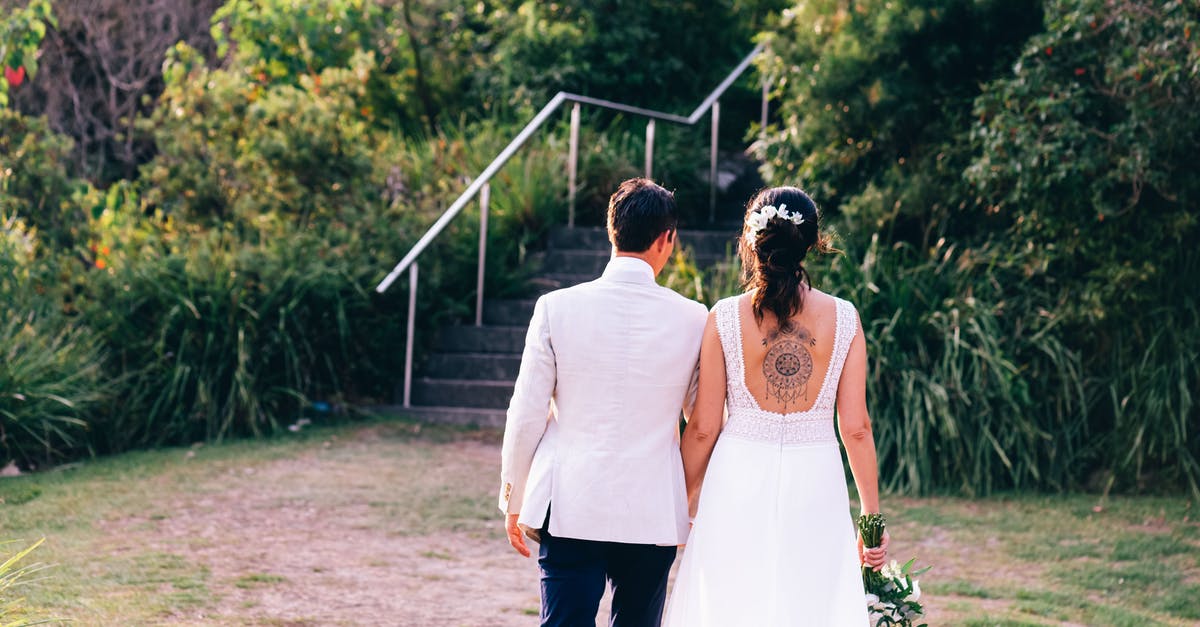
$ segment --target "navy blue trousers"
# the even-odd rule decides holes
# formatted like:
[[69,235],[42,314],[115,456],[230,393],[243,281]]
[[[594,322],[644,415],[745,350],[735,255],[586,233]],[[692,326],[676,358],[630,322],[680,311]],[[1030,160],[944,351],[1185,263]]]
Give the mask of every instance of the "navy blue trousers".
[[541,625],[545,627],[594,627],[598,608],[607,583],[612,584],[613,592],[610,626],[615,627],[660,627],[666,596],[668,575],[676,554],[676,547],[594,541],[554,537],[543,527],[539,552],[542,602]]

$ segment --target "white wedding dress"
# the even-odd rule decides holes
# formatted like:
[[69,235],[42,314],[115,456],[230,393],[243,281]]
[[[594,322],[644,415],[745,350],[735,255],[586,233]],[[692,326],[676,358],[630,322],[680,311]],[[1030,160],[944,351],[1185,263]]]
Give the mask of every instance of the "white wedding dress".
[[849,302],[836,298],[835,346],[815,403],[806,411],[784,414],[763,410],[746,385],[739,296],[720,301],[714,309],[726,366],[728,419],[719,436],[706,471],[693,528],[685,548],[664,621],[668,627],[770,627],[774,626],[863,627],[868,621],[845,476],[834,424],[836,393],[842,367],[857,329],[857,313]]

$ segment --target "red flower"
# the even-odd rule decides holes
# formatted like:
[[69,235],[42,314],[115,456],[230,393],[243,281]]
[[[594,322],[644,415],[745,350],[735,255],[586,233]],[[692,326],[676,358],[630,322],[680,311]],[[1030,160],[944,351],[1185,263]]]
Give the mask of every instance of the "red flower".
[[95,261],[95,267],[102,270],[106,268],[107,266],[106,262],[103,259],[99,259]]
[[1083,68],[1076,68],[1074,72],[1076,76],[1081,76],[1085,74],[1086,70]]
[[1045,49],[1045,53],[1047,56],[1051,56],[1053,52],[1053,47],[1049,46],[1048,45]]
[[26,73],[26,69],[22,66],[17,68],[6,67],[4,73],[6,81],[13,87],[18,87],[23,83]]

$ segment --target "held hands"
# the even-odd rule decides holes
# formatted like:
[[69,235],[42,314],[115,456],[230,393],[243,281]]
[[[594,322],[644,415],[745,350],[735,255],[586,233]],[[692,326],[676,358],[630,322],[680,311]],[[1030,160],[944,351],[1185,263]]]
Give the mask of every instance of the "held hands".
[[510,545],[522,556],[527,558],[531,556],[531,552],[526,545],[523,534],[518,525],[519,514],[506,514],[506,531]]
[[877,571],[884,565],[890,538],[886,529],[883,533],[879,547],[868,548],[864,547],[861,535],[857,537],[857,547],[861,563],[865,566],[870,567]]

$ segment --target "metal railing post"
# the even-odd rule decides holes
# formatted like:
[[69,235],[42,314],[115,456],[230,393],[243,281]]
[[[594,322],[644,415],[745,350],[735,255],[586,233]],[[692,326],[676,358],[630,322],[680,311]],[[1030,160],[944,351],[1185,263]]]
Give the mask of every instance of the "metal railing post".
[[486,256],[488,224],[490,193],[490,182],[481,188],[480,195],[480,227],[477,284],[477,296],[475,326],[482,326],[483,319],[484,287],[486,264]]
[[418,264],[414,261],[409,267],[410,290],[407,323],[407,335],[405,351],[405,363],[403,397],[403,407],[407,408],[411,407],[411,396],[415,323],[418,281]]
[[760,138],[766,139],[766,130],[768,122],[769,95],[770,89],[770,80],[764,77],[762,85],[761,117],[760,120]]
[[568,159],[568,196],[569,204],[568,227],[572,229],[575,225],[575,220],[577,189],[578,140],[580,123],[580,103],[575,102],[572,108],[570,120],[569,154]]
[[650,119],[647,124],[646,129],[646,146],[644,172],[644,176],[648,179],[652,178],[652,171],[655,133],[655,119]]
[[406,269],[415,269],[415,261],[425,250],[514,155],[551,117],[564,102],[572,102],[570,154],[568,160],[569,226],[574,227],[577,196],[578,137],[580,121],[580,109],[583,104],[648,118],[645,172],[647,177],[652,176],[654,124],[656,120],[690,126],[699,123],[705,113],[711,110],[712,122],[710,177],[710,221],[715,221],[717,174],[717,137],[719,125],[719,99],[750,66],[756,56],[764,50],[764,44],[760,43],[720,82],[688,116],[658,111],[588,96],[560,91],[556,93],[451,204],[417,241],[408,252],[375,287],[376,292],[384,294]]
[[715,222],[717,187],[717,163],[718,137],[720,110],[720,105],[719,101],[714,101],[711,110],[710,164],[710,211],[709,222]]

